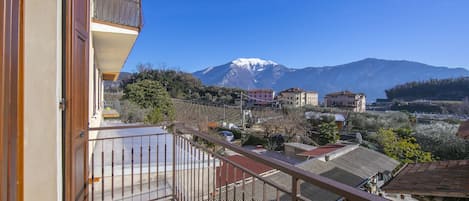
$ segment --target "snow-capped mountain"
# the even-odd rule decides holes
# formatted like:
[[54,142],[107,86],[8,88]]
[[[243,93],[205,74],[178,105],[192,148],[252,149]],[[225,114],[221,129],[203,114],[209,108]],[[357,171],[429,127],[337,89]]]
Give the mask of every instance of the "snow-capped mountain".
[[195,72],[194,75],[202,80],[203,83],[212,83],[209,85],[215,85],[231,87],[238,87],[247,89],[260,87],[265,88],[272,88],[275,80],[281,77],[285,72],[292,71],[287,68],[273,61],[256,58],[239,58],[226,64],[214,67],[210,67],[200,71]]
[[336,66],[320,67],[309,67],[301,69],[291,69],[272,61],[255,58],[240,58],[223,65],[212,67],[192,73],[206,85],[213,85],[229,87],[237,87],[245,89],[260,88],[271,88],[278,91],[293,87],[299,87],[304,89],[317,91],[321,97],[328,93],[343,90],[348,90],[356,92],[362,92],[366,94],[368,100],[373,101],[377,98],[384,98],[386,89],[393,87],[398,84],[413,81],[469,76],[469,71],[463,68],[458,68],[438,67],[416,62],[376,59],[371,58]]

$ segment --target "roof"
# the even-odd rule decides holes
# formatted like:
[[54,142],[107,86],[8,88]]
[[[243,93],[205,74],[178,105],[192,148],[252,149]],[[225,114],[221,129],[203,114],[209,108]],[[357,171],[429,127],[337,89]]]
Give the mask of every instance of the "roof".
[[467,139],[469,139],[469,120],[466,121],[462,123],[461,124],[458,131],[457,135],[462,138]]
[[[243,179],[242,171],[238,168],[234,168],[233,165],[227,163],[221,160],[221,166],[216,168],[216,175],[222,175],[217,178],[217,182],[216,186],[219,187],[226,184],[226,182],[229,184]],[[274,169],[270,167],[243,156],[239,155],[232,155],[225,158],[259,175],[268,171],[272,170]],[[218,181],[222,181],[219,184]],[[234,174],[236,170],[236,175]]]
[[317,173],[321,173],[331,169],[334,167],[338,167],[348,171],[362,178],[368,178],[374,175],[379,172],[392,171],[399,163],[399,162],[381,153],[363,147],[359,147],[352,150],[345,154],[326,162],[324,161],[315,159],[306,161],[298,165],[298,167]]
[[293,142],[289,142],[291,143],[284,143],[284,146],[288,146],[304,150],[304,151],[308,151],[317,148],[314,146],[301,143]]
[[267,92],[271,93],[274,92],[273,89],[251,89],[247,91],[250,92]]
[[[358,147],[343,155],[326,162],[318,159],[307,160],[297,165],[296,166],[307,171],[326,177],[353,187],[357,187],[369,178],[380,172],[392,172],[397,166],[399,162],[381,153],[361,147]],[[341,196],[320,188],[311,184],[301,183],[300,186],[300,191],[303,196],[314,201],[337,201]],[[291,182],[284,182],[287,181],[291,181],[291,177],[283,172],[279,172],[267,177],[269,179],[280,186],[286,189],[291,189]],[[256,189],[255,195],[262,195],[262,183],[257,180],[255,191]],[[267,200],[275,199],[276,192],[273,189],[271,193],[267,187]],[[291,198],[286,195],[281,195],[280,200],[290,200]],[[245,188],[250,189],[250,186]]]
[[288,89],[287,89],[283,91],[279,92],[282,93],[296,93],[305,92],[303,89],[299,88],[290,88]]
[[442,161],[423,163],[417,163],[409,164],[402,169],[383,189],[386,193],[398,193],[425,196],[450,197],[460,197],[469,198],[469,160],[454,160],[450,161]]
[[303,152],[298,154],[299,155],[301,156],[316,157],[335,151],[342,148],[346,146],[347,145],[336,144],[332,144],[330,145],[326,145],[318,147],[318,148]]
[[[275,151],[265,150],[264,148],[264,151],[256,153],[272,158],[294,165],[304,161],[304,160],[299,157],[292,156],[288,156],[282,153]],[[243,148],[256,152],[257,147],[252,145],[246,145],[248,146],[243,146]],[[285,144],[287,144],[286,142]]]

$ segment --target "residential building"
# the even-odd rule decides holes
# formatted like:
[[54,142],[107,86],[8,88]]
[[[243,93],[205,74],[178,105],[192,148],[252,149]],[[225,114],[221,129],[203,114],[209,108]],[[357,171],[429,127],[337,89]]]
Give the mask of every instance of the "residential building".
[[307,92],[302,89],[298,88],[290,88],[288,89],[283,91],[279,93],[278,98],[278,100],[282,106],[283,107],[289,107],[294,108],[301,107],[309,105],[310,106],[318,106],[318,96],[317,92]]
[[[96,132],[89,131],[89,127],[99,127],[102,121],[103,101],[103,80],[116,80],[142,28],[142,9],[140,0],[39,0],[5,0],[0,7],[1,19],[0,28],[1,35],[0,39],[1,69],[0,77],[1,89],[0,102],[1,118],[0,163],[0,200],[88,200],[88,174],[90,170],[88,166],[93,143],[88,146],[88,139],[96,136]],[[16,146],[7,146],[7,142]]]
[[247,91],[248,95],[248,103],[252,105],[253,106],[272,106],[274,102],[275,92],[271,89],[253,89]]
[[361,93],[353,93],[349,91],[340,91],[342,92],[338,92],[327,94],[324,98],[324,103],[326,107],[336,107],[341,109],[350,110],[354,112],[365,112],[366,110],[366,98],[365,94]]
[[448,200],[465,200],[469,199],[469,160],[454,160],[450,161],[440,161],[421,163],[416,163],[408,164],[402,168],[392,180],[385,185],[382,189],[386,198],[395,201],[418,201],[423,200],[427,201]]
[[316,119],[318,120],[324,117],[324,116],[328,116],[332,118],[334,118],[334,120],[337,126],[338,131],[342,130],[345,125],[346,120],[344,115],[340,114],[326,113],[322,113],[318,112],[308,111],[309,112],[305,112],[305,118],[308,119]]

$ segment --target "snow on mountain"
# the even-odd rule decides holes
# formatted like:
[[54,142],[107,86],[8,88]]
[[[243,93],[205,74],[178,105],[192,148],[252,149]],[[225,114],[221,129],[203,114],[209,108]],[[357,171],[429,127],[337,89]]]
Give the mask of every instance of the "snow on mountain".
[[234,86],[244,88],[254,88],[260,85],[258,80],[264,80],[262,87],[268,88],[272,87],[273,81],[272,79],[272,83],[265,82],[266,79],[269,80],[269,78],[277,78],[282,75],[287,68],[273,61],[269,60],[265,60],[258,58],[239,58],[234,60],[223,65],[212,67],[207,68],[203,70],[195,72],[194,75],[202,80],[202,82],[211,83],[217,83],[214,85],[227,86]]
[[278,65],[278,64],[270,60],[264,60],[257,58],[238,58],[238,59],[231,61],[232,65],[236,65],[234,66],[245,68],[251,71],[262,71],[264,70],[266,66],[271,65]]

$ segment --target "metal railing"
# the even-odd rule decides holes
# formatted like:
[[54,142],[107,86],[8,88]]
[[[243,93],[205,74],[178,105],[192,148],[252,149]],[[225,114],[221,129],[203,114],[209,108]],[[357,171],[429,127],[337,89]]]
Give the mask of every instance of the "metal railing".
[[97,20],[122,25],[133,27],[140,29],[143,25],[142,9],[141,4],[141,0],[93,0],[94,6],[93,14],[93,18]]
[[[385,199],[321,176],[306,171],[277,160],[244,149],[213,136],[180,125],[174,125],[171,133],[163,132],[149,134],[112,137],[104,137],[88,140],[93,149],[90,158],[90,200],[160,200],[164,199],[179,200],[303,200],[311,200],[306,192],[300,192],[306,189],[304,185],[312,185],[331,192],[348,200],[376,200],[380,201]],[[220,150],[230,150],[243,158],[252,168],[242,164],[226,154],[221,153]],[[89,130],[113,130],[125,128],[136,128],[132,127],[116,127],[98,128]],[[261,171],[257,170],[259,166],[269,167]]]

